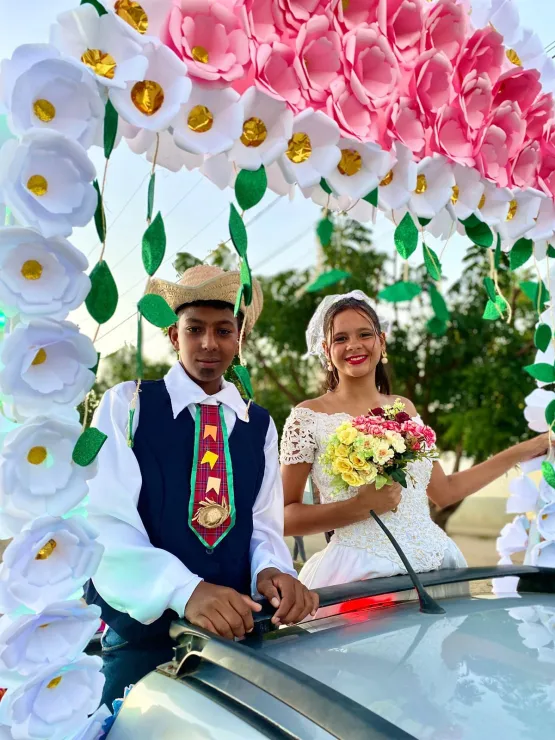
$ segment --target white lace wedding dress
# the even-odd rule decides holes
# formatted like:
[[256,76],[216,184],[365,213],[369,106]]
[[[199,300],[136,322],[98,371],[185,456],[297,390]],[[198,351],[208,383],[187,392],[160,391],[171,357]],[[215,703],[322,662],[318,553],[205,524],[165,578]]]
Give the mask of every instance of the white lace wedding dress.
[[[392,545],[373,519],[336,529],[330,542],[325,549],[310,558],[300,573],[300,580],[309,588],[316,588],[372,578],[393,576],[406,572]],[[458,547],[431,519],[426,491],[432,471],[432,461],[422,461],[410,464],[408,483],[396,512],[388,512],[381,517],[397,540],[416,572],[425,572],[443,568],[466,567],[466,562]],[[320,493],[320,504],[325,504],[350,498],[356,495],[358,489],[352,488],[339,495],[332,496],[331,481],[319,461],[330,436],[342,422],[351,418],[348,414],[324,414],[305,408],[294,408],[286,423],[281,444],[281,463],[287,465],[311,462],[313,483]]]

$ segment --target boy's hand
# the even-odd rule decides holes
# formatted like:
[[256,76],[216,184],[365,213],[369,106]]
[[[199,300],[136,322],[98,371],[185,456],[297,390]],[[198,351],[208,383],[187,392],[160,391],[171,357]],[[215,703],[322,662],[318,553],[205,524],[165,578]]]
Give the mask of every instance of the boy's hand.
[[261,610],[261,606],[247,596],[240,594],[233,589],[212,584],[203,581],[196,587],[187,604],[184,616],[190,623],[228,639],[241,638],[247,633],[252,631],[254,627],[252,612]]
[[275,624],[292,624],[300,622],[310,614],[315,615],[319,605],[319,598],[317,594],[308,590],[302,583],[292,576],[281,572],[275,568],[267,568],[259,573],[257,579],[257,591],[268,600],[277,610],[271,621]]

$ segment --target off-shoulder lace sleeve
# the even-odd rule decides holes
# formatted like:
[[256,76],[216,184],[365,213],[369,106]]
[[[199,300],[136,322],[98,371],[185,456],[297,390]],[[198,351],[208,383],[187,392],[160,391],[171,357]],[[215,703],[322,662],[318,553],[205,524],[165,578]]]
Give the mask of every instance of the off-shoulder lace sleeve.
[[316,418],[314,412],[307,408],[294,408],[286,421],[281,442],[281,452],[280,459],[282,464],[289,465],[301,463],[311,463],[315,461],[317,446],[316,433]]

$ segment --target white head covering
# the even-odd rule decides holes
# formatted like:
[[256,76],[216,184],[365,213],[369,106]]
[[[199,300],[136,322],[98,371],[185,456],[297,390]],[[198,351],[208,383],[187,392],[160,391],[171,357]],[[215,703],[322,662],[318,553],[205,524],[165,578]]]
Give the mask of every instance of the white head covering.
[[353,298],[365,303],[376,312],[382,332],[387,333],[391,325],[391,321],[384,316],[379,314],[372,302],[366,294],[358,289],[345,294],[339,294],[326,296],[319,305],[309,323],[306,333],[306,339],[308,351],[307,356],[318,356],[325,367],[327,359],[323,347],[323,343],[325,338],[324,331],[324,319],[331,306],[344,299]]

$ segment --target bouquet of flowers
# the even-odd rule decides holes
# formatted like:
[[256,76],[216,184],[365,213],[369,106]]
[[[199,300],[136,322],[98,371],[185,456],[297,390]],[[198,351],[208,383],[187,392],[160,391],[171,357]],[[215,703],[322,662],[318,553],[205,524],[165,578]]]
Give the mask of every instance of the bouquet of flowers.
[[351,486],[356,487],[367,484],[373,484],[379,489],[394,482],[407,486],[407,467],[410,462],[437,458],[435,447],[436,436],[432,429],[414,420],[405,411],[405,406],[398,398],[393,405],[373,409],[370,413],[341,424],[330,437],[325,452],[320,459],[325,470],[333,479],[335,492],[339,493]]

